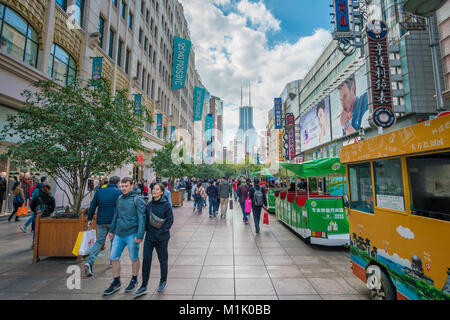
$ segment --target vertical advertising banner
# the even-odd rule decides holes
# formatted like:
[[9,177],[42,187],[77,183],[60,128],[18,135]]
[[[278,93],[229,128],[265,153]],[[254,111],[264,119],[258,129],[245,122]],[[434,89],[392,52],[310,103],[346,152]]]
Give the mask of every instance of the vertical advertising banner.
[[188,40],[175,36],[174,39],[174,46],[173,65],[172,90],[180,89],[185,87],[185,83],[190,54],[191,42]]
[[175,126],[171,126],[170,129],[170,141],[174,141],[175,139],[175,131],[176,127]]
[[142,95],[140,94],[135,94],[134,97],[135,114],[139,116],[141,116],[142,112]]
[[393,108],[390,70],[388,44],[387,39],[388,28],[385,22],[381,20],[372,20],[367,25],[366,30],[368,39],[370,74],[370,79],[372,102],[372,118],[373,122],[377,127],[388,128],[395,124],[396,118]]
[[335,0],[335,30],[338,32],[350,32],[349,13],[349,11],[348,0]]
[[361,67],[354,75],[352,75],[342,83],[338,87],[330,96],[332,137],[335,140],[357,131],[361,128],[367,128],[370,126],[368,120],[370,112],[369,113],[368,94],[368,85],[365,67]]
[[280,98],[275,98],[274,101],[274,107],[275,129],[281,129],[283,128],[282,107],[282,99]]
[[[101,78],[102,74],[102,67],[103,57],[93,57],[92,70],[92,80],[97,80]],[[96,86],[96,84],[93,85]]]
[[300,122],[301,138],[301,150],[304,151],[315,147],[328,142],[331,141],[330,111],[330,98],[331,97],[327,96],[316,106],[311,110],[307,114],[301,118]]
[[288,134],[288,145],[289,159],[294,159],[296,155],[296,148],[295,127],[295,117],[293,113],[289,113],[287,114],[286,115],[286,121],[285,119],[286,127],[286,131]]
[[283,140],[283,136],[284,134],[283,130],[279,130],[278,148],[279,152],[278,158],[279,161],[283,161],[285,160],[284,157]]
[[206,90],[203,88],[198,87],[194,87],[194,104],[193,121],[201,121],[203,111],[203,107]]
[[206,116],[205,133],[206,133],[205,137],[208,144],[211,142],[212,138],[212,133],[214,118],[213,119],[213,114],[209,114]]
[[162,130],[163,115],[164,114],[161,113],[157,114],[157,128],[155,129],[159,130]]

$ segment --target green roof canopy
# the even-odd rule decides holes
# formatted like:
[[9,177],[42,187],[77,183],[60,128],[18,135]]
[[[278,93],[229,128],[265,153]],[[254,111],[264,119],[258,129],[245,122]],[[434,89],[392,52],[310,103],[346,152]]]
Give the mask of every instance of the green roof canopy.
[[328,175],[333,174],[346,174],[345,165],[340,163],[340,158],[336,157],[330,158],[324,158],[310,161],[299,164],[287,163],[280,163],[280,165],[288,170],[293,172],[298,177],[311,177]]
[[253,173],[253,176],[268,177],[272,177],[272,176],[269,171],[268,169],[264,168],[262,170],[257,172]]

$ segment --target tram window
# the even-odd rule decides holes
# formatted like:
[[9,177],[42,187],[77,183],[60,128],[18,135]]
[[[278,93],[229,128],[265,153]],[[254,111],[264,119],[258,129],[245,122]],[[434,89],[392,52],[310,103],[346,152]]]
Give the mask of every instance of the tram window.
[[407,158],[407,162],[410,181],[412,201],[411,208],[413,214],[443,220],[450,221],[450,152],[441,153]]
[[389,160],[374,161],[374,178],[375,182],[376,204],[379,207],[401,211],[405,211],[404,202],[404,195],[401,160],[399,159],[387,159]]
[[362,163],[364,164],[349,165],[349,174],[350,196],[350,205],[351,209],[373,214],[373,201],[372,184],[370,163]]

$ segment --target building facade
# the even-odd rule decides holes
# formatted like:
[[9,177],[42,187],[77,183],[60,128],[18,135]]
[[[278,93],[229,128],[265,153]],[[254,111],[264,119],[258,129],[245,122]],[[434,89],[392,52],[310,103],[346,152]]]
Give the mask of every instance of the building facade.
[[[301,151],[297,156],[306,161],[324,157],[339,156],[340,148],[344,145],[377,135],[378,131],[371,122],[371,89],[367,46],[359,49],[351,56],[344,56],[337,48],[337,41],[331,41],[306,75],[300,85],[299,97],[300,125],[300,139],[297,143]],[[388,38],[393,108],[396,115],[396,124],[383,132],[390,131],[432,118],[438,113],[435,92],[434,78],[430,45],[430,36],[427,28],[406,29],[404,22],[408,19],[407,15],[402,9],[401,1],[385,0],[375,0],[371,2],[381,9],[377,18],[385,20],[389,28]],[[442,64],[439,70],[440,81],[444,83],[444,74]],[[441,41],[449,37],[441,35]],[[450,108],[447,100],[444,107]],[[353,117],[347,116],[351,110]]]
[[[119,90],[128,90],[130,100],[137,94],[142,94],[142,106],[145,135],[148,139],[144,144],[146,151],[139,157],[143,161],[127,165],[109,175],[132,176],[137,180],[144,179],[151,180],[155,174],[148,168],[154,151],[163,147],[169,140],[173,128],[184,128],[193,136],[194,132],[193,113],[193,98],[194,86],[200,86],[200,78],[195,68],[195,54],[191,49],[185,88],[177,90],[171,90],[172,76],[173,40],[175,36],[190,40],[188,26],[185,19],[182,5],[176,0],[110,0],[95,1],[73,0],[0,0],[0,22],[1,26],[0,57],[0,125],[4,125],[7,114],[15,112],[24,103],[20,93],[37,80],[53,78],[64,85],[76,77],[86,80],[91,78],[93,57],[102,57],[102,76],[110,81],[112,95]],[[14,168],[8,158],[0,162],[0,171],[15,174],[23,173],[34,174],[26,168]],[[57,207],[68,203],[64,193],[53,183]],[[162,130],[157,130],[156,125],[158,114],[162,114]],[[2,153],[8,144],[18,142],[13,139],[1,142]]]

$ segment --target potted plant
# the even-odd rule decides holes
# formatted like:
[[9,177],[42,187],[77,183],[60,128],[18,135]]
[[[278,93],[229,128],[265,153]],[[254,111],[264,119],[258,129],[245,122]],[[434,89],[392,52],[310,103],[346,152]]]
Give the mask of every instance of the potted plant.
[[68,198],[69,205],[63,213],[47,218],[37,217],[36,222],[34,262],[38,261],[40,256],[70,256],[79,231],[86,230],[86,218],[81,210],[82,202],[90,194],[87,186],[89,178],[97,172],[111,172],[127,163],[135,162],[136,153],[143,150],[143,122],[134,112],[133,101],[127,99],[126,91],[120,91],[111,97],[109,83],[105,78],[85,82],[75,79],[68,86],[63,86],[51,80],[42,80],[33,84],[36,90],[26,90],[21,94],[25,99],[24,106],[20,108],[16,114],[8,115],[6,125],[0,133],[0,139],[5,140],[7,136],[18,138],[19,142],[8,147],[7,155],[19,163],[28,167],[33,167],[51,177]]

